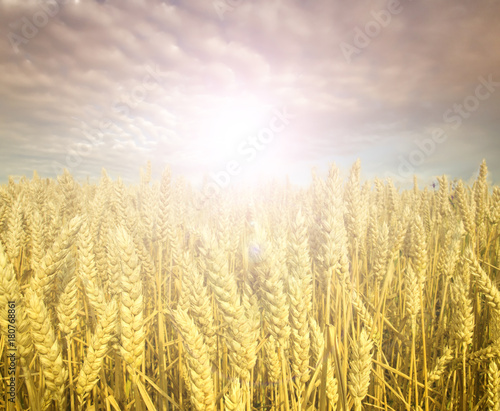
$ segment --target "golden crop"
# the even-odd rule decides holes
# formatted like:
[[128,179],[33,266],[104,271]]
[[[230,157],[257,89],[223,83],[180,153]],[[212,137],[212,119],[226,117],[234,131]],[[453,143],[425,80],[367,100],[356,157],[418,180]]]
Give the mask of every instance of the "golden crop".
[[137,186],[111,180],[104,170],[99,184],[78,184],[68,172],[54,179],[10,180],[0,190],[0,408],[16,410],[352,410],[500,410],[500,294],[497,284],[499,261],[500,187],[488,187],[485,162],[472,187],[440,177],[436,189],[398,190],[390,180],[360,181],[360,164],[358,160],[344,180],[334,165],[325,180],[315,176],[309,188],[270,184],[254,189],[230,188],[208,199],[180,178],[173,180],[167,168],[159,181],[151,181],[150,165]]

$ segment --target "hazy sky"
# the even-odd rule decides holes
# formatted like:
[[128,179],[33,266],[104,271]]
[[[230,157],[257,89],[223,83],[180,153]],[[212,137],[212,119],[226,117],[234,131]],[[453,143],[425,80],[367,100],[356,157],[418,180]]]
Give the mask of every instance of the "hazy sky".
[[198,181],[204,173],[224,179],[222,173],[232,172],[231,183],[288,174],[297,182],[308,180],[312,165],[324,171],[332,161],[346,169],[359,157],[365,177],[391,177],[402,185],[415,172],[425,185],[441,174],[469,180],[485,157],[494,183],[500,180],[500,1],[344,1],[182,0],[41,0],[0,0],[0,182],[10,175],[31,177],[35,168],[43,177],[53,177],[67,167],[76,178],[97,178],[104,166],[112,178],[136,179],[139,168],[150,158],[156,175],[169,163],[173,172]]

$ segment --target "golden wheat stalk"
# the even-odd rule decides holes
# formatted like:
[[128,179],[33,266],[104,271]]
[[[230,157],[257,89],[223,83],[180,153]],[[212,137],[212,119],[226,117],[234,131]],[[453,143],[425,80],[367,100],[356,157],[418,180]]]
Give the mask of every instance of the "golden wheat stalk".
[[40,360],[44,377],[45,384],[51,393],[50,398],[55,400],[59,407],[63,409],[65,402],[65,398],[64,394],[66,381],[68,377],[68,372],[67,368],[64,364],[61,350],[59,342],[56,338],[50,315],[40,295],[40,292],[35,291],[30,288],[25,295],[26,309],[30,322],[30,326],[31,336]]
[[197,411],[208,411],[215,410],[214,388],[209,358],[208,349],[203,340],[203,338],[193,321],[186,312],[181,309],[178,309],[172,313],[176,325],[183,338],[184,347],[186,352],[191,391],[191,400]]
[[122,274],[120,278],[121,286],[120,300],[121,338],[121,352],[125,362],[133,368],[140,368],[143,360],[144,352],[144,341],[146,336],[144,329],[144,319],[143,315],[144,307],[139,263],[131,237],[123,227],[119,227],[115,233],[115,245],[117,253],[120,257],[120,266]]
[[358,411],[362,409],[362,400],[366,397],[370,383],[370,379],[372,360],[372,351],[373,343],[370,339],[366,331],[363,329],[359,335],[359,339],[351,344],[351,350],[349,358],[349,370],[348,379],[349,377],[348,387],[354,401],[355,410]]
[[487,377],[487,393],[488,397],[487,401],[488,407],[490,411],[500,411],[500,371],[497,362],[493,359],[488,366]]
[[103,314],[100,318],[88,348],[84,363],[81,369],[77,381],[76,390],[80,402],[82,405],[86,395],[90,393],[95,385],[97,384],[104,360],[104,358],[108,350],[108,345],[115,331],[118,311],[116,300],[111,300],[107,305]]

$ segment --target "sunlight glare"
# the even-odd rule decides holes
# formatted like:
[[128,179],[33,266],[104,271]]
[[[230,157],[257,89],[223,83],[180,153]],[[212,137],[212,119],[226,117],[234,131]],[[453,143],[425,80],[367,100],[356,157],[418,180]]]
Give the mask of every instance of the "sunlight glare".
[[229,97],[221,99],[207,114],[207,118],[203,122],[201,130],[202,138],[208,149],[205,155],[210,155],[212,158],[221,160],[234,158],[237,154],[236,149],[239,143],[244,140],[247,136],[258,131],[263,126],[266,116],[270,112],[271,106],[263,103],[253,96],[247,96],[243,97]]

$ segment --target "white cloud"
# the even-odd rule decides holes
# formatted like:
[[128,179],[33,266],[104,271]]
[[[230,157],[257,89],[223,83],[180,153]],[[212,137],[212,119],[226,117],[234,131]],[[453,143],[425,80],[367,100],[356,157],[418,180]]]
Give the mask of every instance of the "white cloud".
[[[114,124],[89,155],[71,169],[78,176],[99,174],[102,166],[111,171],[130,167],[129,178],[149,159],[171,163],[175,171],[196,175],[202,170],[213,171],[219,165],[205,152],[210,134],[199,128],[201,123],[222,100],[250,94],[274,106],[287,105],[296,115],[291,130],[280,144],[282,163],[274,167],[280,174],[286,167],[293,176],[313,163],[352,161],[358,154],[369,172],[385,166],[397,170],[399,155],[408,155],[415,147],[410,135],[425,136],[425,129],[442,124],[444,111],[471,94],[480,75],[500,80],[499,30],[499,2],[440,1],[402,2],[403,10],[348,64],[339,47],[341,42],[352,42],[356,27],[363,28],[387,2],[364,2],[353,4],[323,0],[310,5],[299,2],[244,2],[220,20],[211,1],[176,2],[155,0],[130,2],[82,0],[65,4],[32,37],[19,42],[17,54],[9,42],[9,35],[23,36],[41,7],[39,2],[0,1],[0,71],[0,145],[2,156],[0,179],[36,168],[50,176],[53,161],[64,163],[70,150],[87,141],[83,131],[110,119]],[[464,176],[477,166],[478,158],[487,157],[491,172],[500,175],[500,167],[494,160],[500,153],[497,137],[500,93],[498,89],[416,171],[424,175],[449,171]],[[148,67],[158,67],[155,80],[150,77],[144,88]]]

